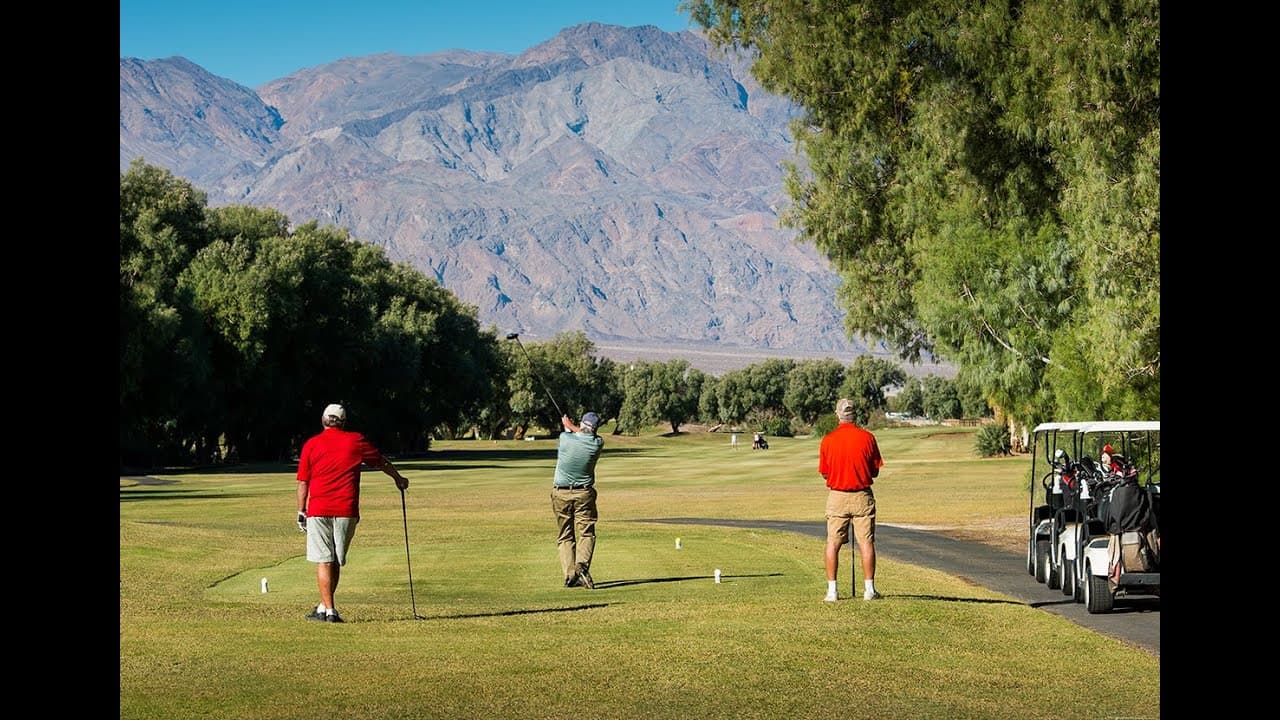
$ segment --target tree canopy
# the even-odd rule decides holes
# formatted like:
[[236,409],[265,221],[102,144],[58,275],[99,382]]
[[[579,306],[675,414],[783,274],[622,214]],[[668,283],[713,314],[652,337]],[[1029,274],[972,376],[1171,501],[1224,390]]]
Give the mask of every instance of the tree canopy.
[[718,46],[746,48],[757,54],[751,71],[768,91],[791,98],[804,112],[792,129],[804,161],[791,165],[785,183],[792,202],[783,219],[830,259],[843,280],[839,293],[849,333],[882,339],[908,361],[930,354],[953,360],[996,406],[1026,425],[1050,419],[1158,418],[1160,354],[1160,12],[1156,0],[1117,3],[1092,0],[968,1],[692,0],[681,5]]
[[333,400],[345,403],[365,433],[390,452],[425,450],[431,430],[478,413],[494,394],[494,383],[506,377],[493,332],[480,329],[474,311],[415,269],[388,261],[383,249],[354,240],[343,230],[310,223],[291,229],[287,218],[275,210],[240,206],[205,208],[206,196],[170,173],[137,161],[121,178],[120,299],[120,434],[122,463],[205,463],[234,457],[242,460],[285,459],[298,450],[302,440],[319,429],[319,410]]

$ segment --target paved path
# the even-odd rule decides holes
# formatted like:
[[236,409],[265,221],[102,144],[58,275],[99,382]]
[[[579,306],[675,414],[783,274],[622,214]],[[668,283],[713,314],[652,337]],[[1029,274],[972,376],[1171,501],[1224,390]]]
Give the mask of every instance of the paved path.
[[[1152,597],[1118,598],[1111,614],[1089,614],[1082,603],[1075,602],[1059,590],[1051,590],[1026,571],[1026,556],[977,543],[961,541],[934,533],[881,523],[876,523],[876,554],[896,561],[936,569],[1014,598],[1030,606],[1047,611],[1151,653],[1158,658],[1160,653],[1160,598]],[[670,518],[645,520],[649,522],[724,526],[793,532],[826,539],[826,521],[801,522],[797,521],[729,520],[705,518]],[[889,598],[893,591],[879,588]]]

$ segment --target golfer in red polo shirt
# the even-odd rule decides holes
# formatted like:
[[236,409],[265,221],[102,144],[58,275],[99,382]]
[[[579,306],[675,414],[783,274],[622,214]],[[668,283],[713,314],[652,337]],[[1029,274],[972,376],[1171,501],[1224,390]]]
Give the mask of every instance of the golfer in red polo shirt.
[[307,534],[307,560],[317,563],[317,576],[321,602],[306,618],[324,622],[344,622],[335,607],[334,598],[348,550],[359,520],[359,502],[361,467],[365,464],[380,470],[394,479],[398,489],[405,490],[409,483],[387,459],[360,433],[344,430],[347,414],[343,405],[329,404],[322,413],[322,431],[305,442],[302,448],[297,475],[298,526]]
[[848,399],[841,398],[836,404],[837,428],[824,436],[820,445],[818,470],[825,479],[829,491],[826,505],[827,535],[825,558],[828,586],[824,601],[833,602],[838,599],[836,586],[839,551],[848,538],[847,525],[852,522],[864,573],[864,601],[881,598],[874,585],[876,559],[874,545],[875,519],[875,501],[871,486],[883,463],[874,434],[854,424],[854,404]]

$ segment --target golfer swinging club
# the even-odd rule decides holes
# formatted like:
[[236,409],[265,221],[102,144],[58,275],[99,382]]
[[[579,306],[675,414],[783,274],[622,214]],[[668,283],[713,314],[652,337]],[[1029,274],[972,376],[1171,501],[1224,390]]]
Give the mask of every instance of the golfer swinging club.
[[595,528],[598,517],[596,501],[597,493],[594,487],[595,467],[603,446],[603,439],[595,434],[600,420],[595,412],[587,412],[582,416],[580,425],[575,425],[568,415],[562,415],[562,424],[566,430],[559,437],[557,462],[555,467],[551,503],[558,527],[557,549],[566,588],[578,586],[594,590],[594,583],[589,571],[596,541]]
[[310,620],[325,622],[345,622],[336,609],[334,598],[348,550],[359,520],[359,501],[361,466],[366,463],[392,477],[400,490],[407,489],[409,482],[362,434],[345,430],[346,409],[338,404],[329,404],[322,413],[322,431],[308,439],[302,447],[297,474],[298,527],[307,534],[307,560],[316,563],[320,604],[305,617]]

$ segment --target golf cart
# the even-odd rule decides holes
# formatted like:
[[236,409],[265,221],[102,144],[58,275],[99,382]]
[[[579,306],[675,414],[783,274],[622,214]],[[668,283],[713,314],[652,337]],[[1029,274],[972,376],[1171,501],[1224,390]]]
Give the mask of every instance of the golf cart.
[[[1092,423],[1086,422],[1042,423],[1033,429],[1027,562],[1027,572],[1052,589],[1062,588],[1065,595],[1075,593],[1074,567],[1082,517],[1078,499],[1080,489],[1077,479],[1081,441],[1080,431]],[[1038,490],[1042,492],[1042,503],[1036,504]]]
[[1082,452],[1097,452],[1098,462],[1087,455],[1082,457],[1077,477],[1081,490],[1076,499],[1077,508],[1084,519],[1075,538],[1074,558],[1080,558],[1069,567],[1075,599],[1084,603],[1090,614],[1111,612],[1117,598],[1146,595],[1159,597],[1160,593],[1160,549],[1159,526],[1161,484],[1160,467],[1160,421],[1102,421],[1088,424],[1077,430]]

